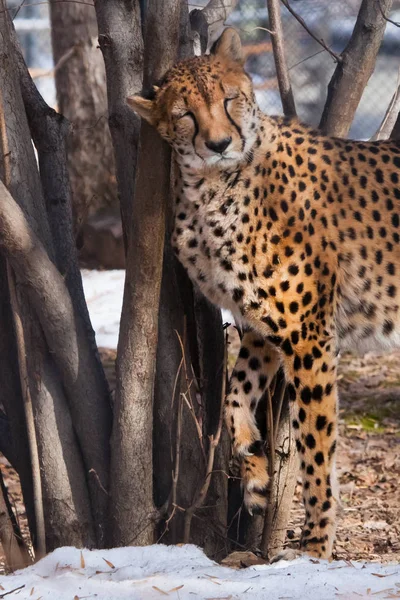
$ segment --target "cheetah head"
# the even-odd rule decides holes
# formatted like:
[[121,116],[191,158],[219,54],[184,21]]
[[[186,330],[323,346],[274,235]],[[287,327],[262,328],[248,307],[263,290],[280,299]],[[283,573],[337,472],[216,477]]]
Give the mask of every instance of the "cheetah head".
[[156,127],[161,136],[173,147],[180,163],[192,168],[213,167],[224,169],[244,161],[256,140],[259,116],[259,112],[254,96],[251,80],[244,70],[241,42],[238,34],[233,28],[227,28],[212,48],[210,55],[195,57],[179,63],[168,71],[162,82],[147,97],[137,96],[127,99],[129,105],[143,118]]

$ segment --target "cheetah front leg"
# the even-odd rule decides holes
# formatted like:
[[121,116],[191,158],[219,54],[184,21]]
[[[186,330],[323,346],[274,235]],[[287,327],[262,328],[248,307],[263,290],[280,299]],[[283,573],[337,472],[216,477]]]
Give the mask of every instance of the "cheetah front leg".
[[225,418],[227,427],[231,437],[233,452],[241,459],[241,473],[245,504],[250,513],[262,510],[266,507],[266,494],[268,482],[268,466],[261,435],[256,423],[255,414],[258,403],[264,392],[274,376],[280,364],[279,356],[275,348],[258,334],[252,331],[246,333],[243,337],[240,352],[230,382],[230,390],[225,403]]
[[285,369],[289,383],[289,392],[292,402],[293,426],[295,431],[297,448],[300,456],[303,485],[303,495],[306,517],[301,539],[301,549],[310,554],[319,558],[330,558],[336,530],[336,506],[338,502],[336,484],[335,457],[337,430],[337,398],[336,375],[337,361],[332,344],[332,339],[328,337],[323,339],[313,335],[313,341],[299,353],[298,348],[285,358]]

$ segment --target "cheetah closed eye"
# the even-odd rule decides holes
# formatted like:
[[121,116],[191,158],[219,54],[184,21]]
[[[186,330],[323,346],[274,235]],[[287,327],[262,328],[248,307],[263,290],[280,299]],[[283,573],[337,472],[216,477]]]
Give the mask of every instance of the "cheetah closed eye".
[[267,484],[267,464],[255,418],[257,403],[279,367],[283,366],[288,383],[296,442],[300,457],[306,515],[300,547],[313,556],[330,557],[334,540],[337,497],[335,482],[335,452],[337,432],[337,357],[340,349],[353,348],[360,350],[400,346],[400,294],[396,277],[400,269],[400,183],[400,145],[396,142],[359,142],[328,138],[294,120],[267,117],[257,107],[250,78],[244,71],[240,39],[234,29],[226,29],[208,56],[194,58],[174,66],[149,98],[136,96],[127,100],[136,112],[153,124],[174,149],[180,175],[176,183],[175,228],[172,241],[179,259],[206,296],[219,306],[229,309],[247,329],[232,377],[225,409],[226,421],[234,451],[241,457],[245,502],[249,510],[264,509]]

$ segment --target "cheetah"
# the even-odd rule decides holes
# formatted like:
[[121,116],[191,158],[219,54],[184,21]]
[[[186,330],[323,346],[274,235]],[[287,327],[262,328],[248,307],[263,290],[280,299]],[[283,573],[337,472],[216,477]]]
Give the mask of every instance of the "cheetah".
[[400,346],[400,286],[396,283],[400,272],[400,143],[395,141],[365,142],[331,138],[290,118],[265,116],[257,105],[250,77],[245,71],[240,38],[235,30],[227,27],[208,55],[179,62],[147,96],[135,96],[126,100],[139,115],[153,125],[173,149],[179,175],[175,184],[175,227],[171,240],[177,255],[196,284],[212,302],[230,311],[246,331],[231,379],[225,407],[225,417],[234,452],[240,459],[245,504],[250,512],[266,508],[267,462],[255,417],[258,402],[279,368],[285,372],[302,477],[305,518],[300,544],[301,550],[315,557],[330,558],[335,535],[338,494],[335,473],[338,410],[337,367],[339,351],[353,348],[363,352],[373,348],[387,349]]

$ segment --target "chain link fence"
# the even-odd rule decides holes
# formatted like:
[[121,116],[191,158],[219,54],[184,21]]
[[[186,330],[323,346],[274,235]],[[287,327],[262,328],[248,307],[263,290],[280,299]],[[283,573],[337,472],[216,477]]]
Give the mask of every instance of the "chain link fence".
[[[312,125],[318,125],[327,94],[327,87],[336,66],[334,59],[305,30],[292,14],[282,4],[282,20],[286,52],[297,110],[300,119]],[[271,44],[271,37],[267,30],[269,26],[266,0],[239,0],[236,9],[231,13],[228,22],[240,30],[247,53],[246,68],[253,78],[259,104],[267,114],[281,114],[282,112]],[[397,88],[400,63],[400,28],[388,22],[374,72],[365,90],[354,120],[349,136],[358,139],[369,139],[375,132],[379,126],[393,94]],[[343,51],[352,33],[360,5],[362,0],[290,0],[291,7],[305,22],[318,39],[322,39],[337,54]],[[400,21],[400,2],[395,0],[390,18],[395,21]]]
[[[296,105],[300,119],[312,125],[318,124],[326,98],[328,84],[336,65],[332,57],[309,35],[298,21],[282,5],[282,15],[286,52]],[[270,36],[268,32],[268,15],[265,0],[240,0],[227,21],[240,31],[247,56],[246,67],[253,79],[259,104],[267,114],[281,114],[282,110],[276,76]],[[391,23],[387,23],[385,35],[374,72],[364,93],[350,132],[350,138],[367,139],[373,135],[379,126],[398,83],[400,60],[400,29]],[[48,5],[44,3],[21,5],[21,0],[8,0],[8,6],[13,9],[14,21],[28,66],[42,94],[51,105],[55,106],[55,94]],[[353,29],[361,0],[291,0],[291,6],[315,34],[318,39],[322,39],[334,52],[339,53],[344,49]],[[394,0],[390,18],[394,21],[400,21],[400,0]],[[189,0],[189,9],[200,8],[206,4],[208,0]]]

